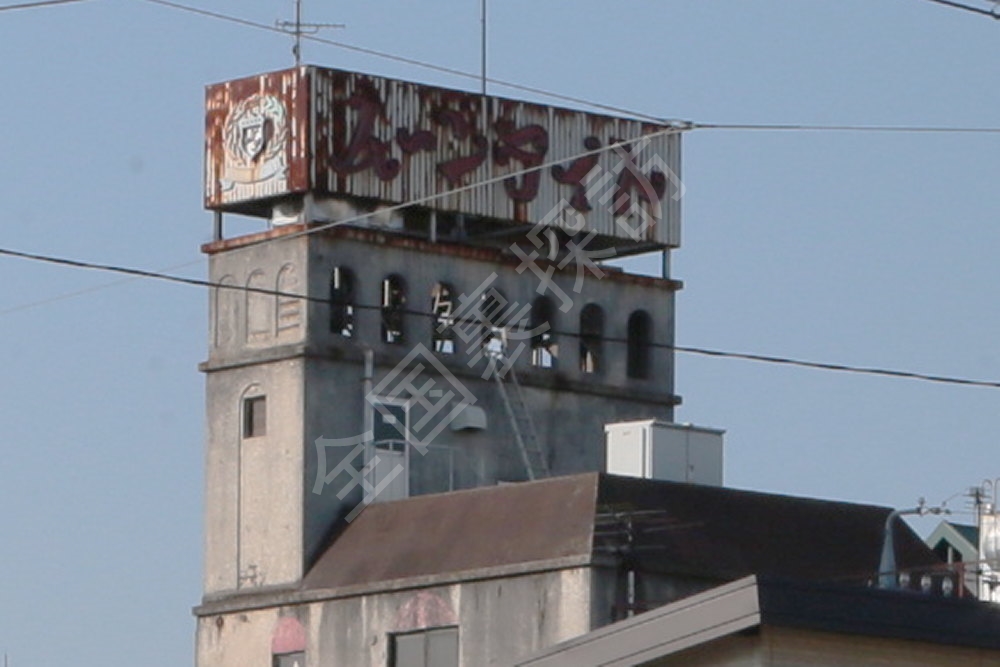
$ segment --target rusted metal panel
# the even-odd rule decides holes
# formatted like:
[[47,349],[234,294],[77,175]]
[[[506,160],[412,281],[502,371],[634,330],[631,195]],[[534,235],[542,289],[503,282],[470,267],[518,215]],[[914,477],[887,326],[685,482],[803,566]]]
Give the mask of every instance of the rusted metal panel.
[[[680,135],[676,128],[427,86],[344,71],[306,67],[209,87],[206,172],[206,205],[211,208],[262,214],[253,204],[300,192],[392,204],[415,202],[433,209],[519,223],[540,223],[573,233],[593,231],[602,236],[673,247],[680,242]],[[618,150],[607,148],[620,141],[626,145]]]
[[209,86],[206,92],[206,120],[205,203],[207,208],[224,209],[232,205],[264,201],[292,193],[308,191],[311,184],[309,169],[309,75],[304,67]]

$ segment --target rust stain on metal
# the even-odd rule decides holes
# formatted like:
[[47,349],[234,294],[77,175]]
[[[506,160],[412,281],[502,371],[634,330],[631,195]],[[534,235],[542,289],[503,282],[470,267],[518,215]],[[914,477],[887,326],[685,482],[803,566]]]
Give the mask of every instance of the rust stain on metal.
[[[570,234],[593,231],[602,236],[671,247],[679,245],[680,137],[667,126],[422,85],[337,70],[303,67],[210,86],[207,93],[206,146],[206,207],[267,216],[270,204],[286,196],[303,193],[392,204],[423,198],[433,209],[519,223],[538,223],[563,229]],[[628,140],[630,155],[610,149],[585,159],[576,155]],[[557,166],[522,173],[550,162]],[[465,189],[468,185],[491,180],[489,185]]]

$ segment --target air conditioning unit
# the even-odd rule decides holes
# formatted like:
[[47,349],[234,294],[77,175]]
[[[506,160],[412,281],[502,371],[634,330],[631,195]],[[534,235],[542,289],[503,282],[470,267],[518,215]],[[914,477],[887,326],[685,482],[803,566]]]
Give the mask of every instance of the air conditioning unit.
[[643,420],[606,424],[606,471],[612,474],[651,479],[719,486],[723,484],[723,430],[652,420]]

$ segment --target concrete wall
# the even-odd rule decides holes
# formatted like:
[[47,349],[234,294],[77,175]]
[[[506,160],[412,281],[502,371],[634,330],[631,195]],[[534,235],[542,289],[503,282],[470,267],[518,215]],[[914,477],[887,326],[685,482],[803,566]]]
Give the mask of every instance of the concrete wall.
[[545,573],[436,586],[415,590],[378,593],[362,596],[237,612],[205,615],[198,619],[197,667],[272,667],[271,640],[280,618],[294,614],[307,630],[306,667],[386,667],[391,635],[438,627],[459,626],[459,659],[461,667],[484,667],[508,664],[512,659],[585,633],[589,628],[588,572],[582,568]]
[[[206,594],[272,585],[291,584],[301,579],[303,565],[301,555],[302,529],[302,416],[303,360],[292,359],[277,363],[246,366],[207,375],[207,394],[209,415],[206,454],[205,556],[204,589]],[[267,435],[250,438],[242,437],[242,401],[249,395],[265,395],[267,403]]]
[[[635,579],[635,600],[638,611],[644,611],[687,598],[725,583],[724,581],[691,577],[673,576],[645,572],[641,572]],[[592,568],[591,619],[591,629],[594,630],[625,618],[622,614],[627,604],[626,592],[627,588],[625,573],[615,567],[607,566],[596,566]]]
[[[303,574],[302,542],[303,514],[302,506],[304,359],[293,351],[305,339],[305,309],[301,301],[242,291],[215,288],[211,297],[209,359],[201,366],[206,372],[206,408],[207,414],[204,594],[294,584]],[[210,262],[210,277],[215,282],[295,293],[304,292],[305,242],[280,242],[214,255]],[[243,438],[243,402],[249,396],[266,396],[266,435],[250,438]]]
[[[440,247],[372,235],[343,238],[319,235],[289,239],[272,236],[263,243],[248,244],[246,239],[223,243],[210,254],[210,277],[220,283],[311,296],[311,300],[218,288],[211,295],[209,357],[202,367],[207,374],[206,517],[205,594],[213,595],[243,588],[294,584],[319,554],[362,495],[355,478],[345,472],[313,492],[316,483],[353,451],[349,443],[364,433],[363,351],[370,346],[376,362],[374,386],[398,370],[400,362],[420,343],[430,358],[416,357],[407,367],[424,366],[414,385],[429,383],[468,398],[485,411],[489,425],[485,431],[439,431],[430,454],[410,449],[410,487],[415,494],[528,478],[495,382],[484,378],[488,359],[474,360],[478,346],[459,343],[456,355],[432,353],[432,318],[413,313],[405,316],[407,339],[401,346],[381,342],[381,288],[384,277],[397,273],[406,284],[408,310],[430,312],[432,288],[439,282],[449,283],[459,296],[490,280],[512,304],[531,304],[541,281],[531,271],[493,253],[469,249],[440,251]],[[531,367],[528,346],[516,361],[525,398],[553,474],[564,474],[604,469],[604,423],[637,418],[673,419],[673,353],[669,350],[652,350],[649,379],[626,378],[626,345],[605,342],[600,373],[588,374],[579,369],[579,337],[558,334],[559,356],[556,368]],[[557,312],[553,328],[568,335],[579,331],[580,312],[585,304],[599,304],[605,312],[605,337],[626,339],[628,315],[641,308],[652,316],[655,342],[673,343],[674,292],[663,282],[589,276],[577,285],[577,273],[556,271],[551,280],[569,297],[566,313]],[[356,279],[355,334],[348,339],[330,330],[330,278],[335,266],[350,268]],[[250,391],[268,396],[268,434],[245,443],[241,437],[241,401]],[[423,420],[427,406],[405,391],[399,397],[411,401],[411,423]],[[324,448],[325,469],[320,469],[318,438],[342,441],[343,446]],[[422,437],[442,419],[435,416],[417,434]],[[441,469],[452,465],[451,477]]]
[[[579,337],[558,334],[559,352],[557,368],[545,369],[530,366],[530,349],[525,349],[515,364],[540,440],[547,445],[552,472],[569,473],[604,469],[604,422],[653,416],[670,422],[673,415],[673,352],[654,349],[649,380],[626,378],[626,345],[619,343],[604,343],[603,372],[589,375],[579,370]],[[470,293],[494,275],[493,283],[511,303],[530,304],[537,295],[539,281],[528,269],[518,274],[517,265],[458,254],[429,254],[407,246],[381,245],[348,239],[317,239],[310,264],[310,280],[317,291],[326,287],[335,266],[349,268],[356,277],[357,302],[362,306],[379,306],[382,279],[394,273],[404,278],[409,311],[431,311],[431,292],[438,282],[448,283],[459,293]],[[577,294],[574,290],[576,273],[556,273],[552,279],[573,301],[566,314],[557,311],[553,330],[578,333],[580,312],[587,303],[599,304],[605,311],[605,337],[626,339],[628,314],[643,308],[653,317],[655,341],[672,345],[674,326],[674,293],[659,285],[634,284],[609,277],[601,280],[588,275]],[[325,367],[321,374],[343,386],[342,379],[353,378],[358,388],[360,355],[356,342],[372,346],[378,366],[376,385],[418,342],[431,350],[432,319],[415,314],[406,315],[407,342],[403,345],[384,344],[380,338],[380,312],[374,308],[358,308],[354,340],[347,340],[328,329],[329,312],[324,304],[310,304],[309,337]],[[486,484],[496,479],[521,480],[527,476],[513,443],[513,434],[494,381],[483,377],[488,361],[475,361],[476,350],[460,341],[456,355],[433,354],[468,389],[489,417],[489,431],[479,435],[441,433],[441,443],[476,449],[496,470],[486,470]],[[328,432],[344,434],[359,428],[361,416],[356,404],[348,414],[323,416]],[[429,372],[420,381],[441,377],[429,364],[424,364]]]

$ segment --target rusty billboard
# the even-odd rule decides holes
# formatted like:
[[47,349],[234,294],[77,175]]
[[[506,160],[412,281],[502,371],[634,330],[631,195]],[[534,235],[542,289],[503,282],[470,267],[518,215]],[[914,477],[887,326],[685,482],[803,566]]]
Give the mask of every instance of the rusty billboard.
[[274,202],[304,194],[393,205],[411,202],[432,209],[513,223],[542,224],[666,247],[680,245],[680,132],[670,126],[577,111],[330,69],[302,67],[209,86],[207,91],[205,207],[267,217]]

